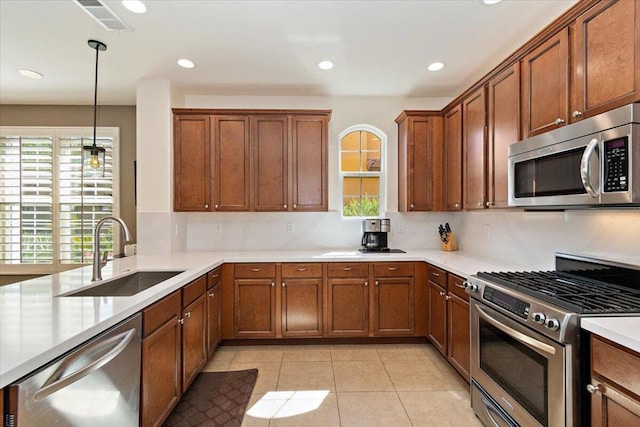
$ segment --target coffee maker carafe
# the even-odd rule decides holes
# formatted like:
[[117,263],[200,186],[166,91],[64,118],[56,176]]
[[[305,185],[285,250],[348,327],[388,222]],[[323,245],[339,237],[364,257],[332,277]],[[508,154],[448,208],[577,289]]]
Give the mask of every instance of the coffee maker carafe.
[[361,242],[362,248],[365,251],[389,251],[387,240],[387,234],[390,230],[390,219],[365,219],[362,224],[363,230],[363,234]]

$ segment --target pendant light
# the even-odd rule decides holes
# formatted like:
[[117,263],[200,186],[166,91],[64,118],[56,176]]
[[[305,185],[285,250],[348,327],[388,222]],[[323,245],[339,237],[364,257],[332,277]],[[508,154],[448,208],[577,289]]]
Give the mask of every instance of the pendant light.
[[[97,146],[96,142],[97,138],[97,95],[98,73],[98,67],[99,51],[105,51],[108,47],[103,43],[96,40],[88,40],[88,45],[96,51],[95,70],[94,98],[93,123],[93,144],[89,145],[83,146],[83,157],[88,156],[87,163],[90,168],[96,170],[102,165],[103,169],[103,174],[104,176],[105,160],[105,148]],[[100,160],[100,156],[102,157],[102,161]]]

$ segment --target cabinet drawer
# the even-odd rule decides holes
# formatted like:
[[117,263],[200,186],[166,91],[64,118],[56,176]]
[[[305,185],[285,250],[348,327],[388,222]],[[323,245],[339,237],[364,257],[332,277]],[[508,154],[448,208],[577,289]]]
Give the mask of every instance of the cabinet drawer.
[[282,264],[282,278],[311,278],[322,277],[322,264],[318,263],[289,263],[285,264]]
[[251,264],[235,264],[234,269],[234,274],[236,278],[271,278],[275,277],[276,266],[272,263],[253,263]]
[[373,263],[374,273],[374,277],[409,277],[414,276],[414,262],[397,262],[395,263]]
[[600,339],[599,337],[592,335],[591,339],[592,375],[601,379],[606,379],[621,386],[637,395],[640,395],[640,354],[636,353],[631,350],[622,348]]
[[429,265],[429,280],[433,282],[438,284],[443,287],[446,287],[446,279],[447,275],[446,271],[438,268],[431,265]]
[[469,301],[469,295],[465,292],[463,284],[465,279],[459,277],[449,273],[448,278],[448,292],[456,295],[465,301]]
[[210,289],[214,286],[221,283],[222,279],[222,267],[218,267],[208,273],[207,276],[207,289]]
[[183,299],[182,303],[183,307],[187,306],[205,293],[207,281],[207,276],[202,276],[189,284],[184,286],[182,289],[182,293]]
[[328,266],[328,277],[368,277],[368,263],[330,263]]
[[181,292],[178,290],[143,310],[143,337],[148,336],[158,328],[174,317],[180,318],[181,308]]

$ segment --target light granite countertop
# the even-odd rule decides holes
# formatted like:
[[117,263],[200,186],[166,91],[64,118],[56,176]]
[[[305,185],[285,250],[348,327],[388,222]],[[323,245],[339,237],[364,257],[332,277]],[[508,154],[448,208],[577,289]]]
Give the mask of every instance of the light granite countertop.
[[134,271],[157,270],[171,271],[180,270],[184,272],[133,296],[127,297],[65,297],[60,295],[96,284],[91,282],[92,267],[89,266],[0,287],[0,388],[8,385],[51,361],[91,338],[104,331],[225,262],[363,262],[386,261],[424,261],[462,277],[467,277],[480,271],[529,270],[531,266],[518,265],[462,252],[445,252],[438,250],[410,250],[403,254],[387,253],[363,254],[357,251],[335,250],[331,251],[189,252],[161,255],[140,255],[111,261],[103,269],[103,279],[107,280],[129,274]]

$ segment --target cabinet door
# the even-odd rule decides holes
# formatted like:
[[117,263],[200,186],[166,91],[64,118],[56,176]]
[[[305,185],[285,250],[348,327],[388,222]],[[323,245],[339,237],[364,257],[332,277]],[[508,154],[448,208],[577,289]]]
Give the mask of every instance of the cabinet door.
[[183,348],[182,371],[182,388],[183,392],[187,390],[192,381],[204,366],[207,360],[206,341],[206,330],[207,326],[206,317],[206,301],[203,293],[193,302],[183,309],[183,317],[184,321],[182,334]]
[[235,293],[235,338],[258,338],[275,337],[276,333],[276,319],[275,304],[276,300],[275,283],[275,278],[268,279],[238,279],[234,280]]
[[415,331],[415,289],[413,277],[402,277],[398,278],[376,278],[374,282],[374,308],[373,312],[374,320],[374,331],[375,335],[398,335],[402,336],[413,335]]
[[322,288],[323,278],[289,278],[283,280],[281,284],[282,324],[282,337],[289,337],[321,336],[323,332],[322,299],[323,299]]
[[328,283],[328,335],[333,336],[367,336],[369,331],[368,321],[369,304],[368,279],[365,277],[361,278],[329,278]]
[[429,117],[408,117],[407,167],[407,184],[406,211],[430,211],[433,207],[432,189],[433,175],[433,157],[432,153],[433,147],[432,134],[433,118]]
[[463,209],[462,191],[462,106],[459,105],[445,113],[444,118],[444,176],[443,181],[444,187],[443,191],[444,207],[446,211],[454,211]]
[[302,115],[291,117],[292,157],[292,183],[291,187],[292,195],[290,200],[292,204],[291,208],[295,211],[327,211],[328,207],[327,196],[327,137],[328,120],[327,116]]
[[605,383],[592,379],[591,384],[598,387],[597,391],[591,395],[591,427],[619,427],[636,426],[640,425],[640,402],[629,397],[624,393],[617,391],[616,386]]
[[485,137],[486,121],[485,90],[483,86],[463,101],[463,141],[464,163],[464,205],[465,209],[481,209],[485,207],[486,197],[486,150]]
[[207,358],[211,357],[215,351],[221,340],[221,281],[216,284],[207,291]]
[[432,343],[440,353],[447,357],[447,318],[446,313],[447,307],[446,298],[446,290],[438,285],[430,281],[429,284],[429,320],[428,337]]
[[470,324],[469,303],[451,292],[447,295],[448,303],[448,325],[449,329],[448,344],[448,360],[457,371],[464,377],[467,382],[470,382]]
[[253,192],[253,211],[286,211],[288,202],[288,128],[286,115],[259,115],[251,117],[252,126],[251,147],[253,158],[252,170],[253,178],[252,188]]
[[145,427],[161,425],[177,404],[181,395],[181,352],[182,344],[180,320],[181,316],[181,303],[180,292],[178,291],[143,311],[144,326],[145,330],[142,342],[142,359],[141,414],[141,425]]
[[640,3],[636,0],[608,0],[602,1],[579,17],[576,22],[576,44],[574,74],[575,78],[572,114],[572,121],[595,115],[626,104],[640,100]]
[[174,211],[209,211],[210,201],[210,128],[209,116],[183,115],[174,115]]
[[568,120],[569,100],[569,78],[568,29],[564,29],[549,39],[522,59],[522,119],[523,139],[563,126]]
[[214,211],[248,211],[250,207],[250,169],[249,116],[213,116],[213,161],[212,180]]
[[520,134],[520,70],[519,63],[517,62],[510,67],[489,81],[488,86],[488,193],[489,207],[508,207],[508,149],[509,145],[519,140]]

